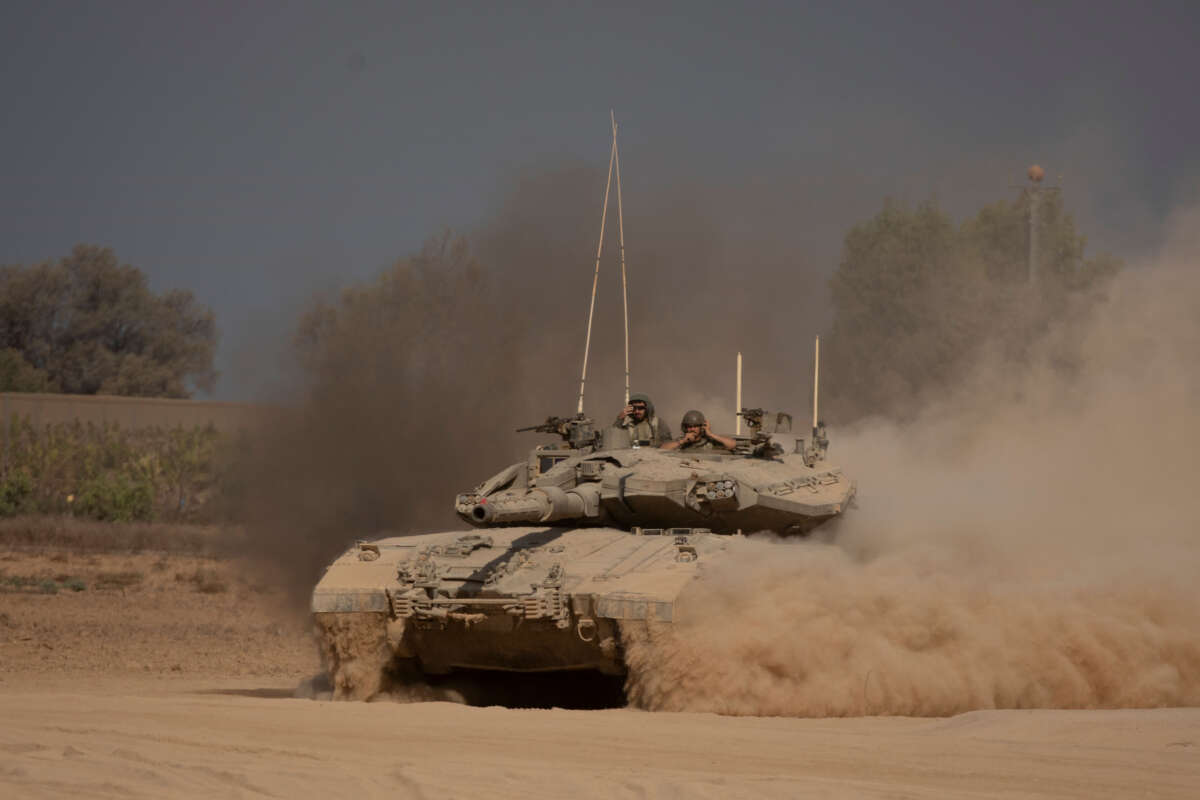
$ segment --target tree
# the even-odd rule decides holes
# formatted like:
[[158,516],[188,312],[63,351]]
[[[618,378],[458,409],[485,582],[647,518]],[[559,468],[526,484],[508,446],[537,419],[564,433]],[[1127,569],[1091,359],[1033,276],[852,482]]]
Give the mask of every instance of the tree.
[[27,361],[19,350],[12,348],[0,349],[0,391],[27,392],[53,392],[59,390],[44,370],[39,370]]
[[834,313],[833,327],[826,350],[829,356],[828,383],[833,407],[848,419],[873,413],[905,418],[933,393],[944,391],[963,375],[986,347],[1019,359],[1035,334],[1122,266],[1119,261],[1106,254],[1090,261],[1084,259],[1086,241],[1077,231],[1058,194],[1041,197],[1038,218],[1038,285],[1028,283],[1029,225],[1029,196],[988,206],[959,226],[931,202],[910,211],[887,200],[877,216],[852,228],[846,236],[841,259],[830,284]]
[[418,253],[402,258],[372,280],[347,287],[332,297],[315,298],[298,322],[294,341],[300,368],[291,408],[263,431],[260,446],[243,459],[239,483],[249,488],[245,507],[235,512],[256,530],[254,551],[278,566],[296,570],[307,592],[316,571],[350,539],[387,529],[401,531],[453,523],[450,499],[511,457],[514,420],[535,419],[540,411],[517,405],[521,377],[517,367],[519,325],[465,240],[446,232],[430,239]]
[[197,302],[189,290],[170,290],[158,296],[148,288],[145,275],[135,267],[119,264],[112,249],[78,244],[65,259],[28,266],[0,266],[0,390],[175,397],[189,397],[194,388],[211,390],[217,376],[212,366],[217,335],[213,311]]

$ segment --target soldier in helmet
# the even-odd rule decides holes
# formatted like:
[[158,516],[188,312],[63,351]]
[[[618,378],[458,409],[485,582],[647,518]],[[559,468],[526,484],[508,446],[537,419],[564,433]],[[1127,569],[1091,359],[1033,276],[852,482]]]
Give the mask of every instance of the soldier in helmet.
[[647,394],[639,393],[631,393],[628,402],[614,424],[616,427],[629,429],[633,442],[658,447],[671,440],[672,436],[668,426],[656,416],[653,404]]
[[663,450],[711,450],[718,446],[731,451],[736,447],[736,443],[732,438],[713,433],[703,413],[697,410],[690,410],[682,417],[681,426],[683,435],[662,445]]

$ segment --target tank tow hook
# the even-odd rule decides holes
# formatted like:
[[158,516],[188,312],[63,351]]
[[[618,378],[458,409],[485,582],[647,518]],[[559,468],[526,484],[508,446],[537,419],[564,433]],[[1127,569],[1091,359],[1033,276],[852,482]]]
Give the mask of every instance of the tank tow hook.
[[582,641],[589,643],[595,640],[597,631],[597,626],[595,620],[590,618],[580,618],[576,627],[576,633]]

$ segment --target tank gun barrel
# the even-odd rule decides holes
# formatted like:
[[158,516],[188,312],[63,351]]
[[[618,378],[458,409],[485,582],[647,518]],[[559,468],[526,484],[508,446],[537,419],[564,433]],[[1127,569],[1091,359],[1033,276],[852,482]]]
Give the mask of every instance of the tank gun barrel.
[[599,517],[599,492],[594,486],[583,486],[567,491],[554,487],[538,487],[519,494],[504,493],[490,497],[480,497],[460,496],[457,509],[462,517],[472,524],[479,526],[506,525],[525,523],[545,523],[568,519],[579,520]]

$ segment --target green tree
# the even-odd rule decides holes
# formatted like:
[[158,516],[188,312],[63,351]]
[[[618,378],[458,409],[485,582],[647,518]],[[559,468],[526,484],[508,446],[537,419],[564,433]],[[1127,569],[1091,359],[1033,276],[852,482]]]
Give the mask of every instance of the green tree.
[[210,390],[215,382],[213,359],[217,335],[213,313],[186,290],[170,290],[158,296],[148,288],[145,275],[135,267],[119,264],[112,249],[78,244],[65,259],[28,266],[0,266],[0,390],[176,397],[189,397],[194,389]]
[[6,348],[0,351],[0,391],[29,392],[56,392],[58,388],[45,371],[38,369],[28,362],[20,351],[14,348]]
[[271,562],[298,570],[305,581],[351,538],[385,529],[408,530],[452,523],[445,499],[478,481],[487,464],[503,463],[510,454],[513,421],[544,412],[515,407],[514,386],[522,381],[516,365],[518,327],[483,265],[472,255],[466,240],[446,232],[430,239],[419,252],[400,259],[372,280],[348,287],[333,296],[315,299],[299,321],[295,337],[301,383],[294,395],[294,407],[263,431],[263,440],[243,454],[238,481],[247,488],[246,507],[232,512],[256,530],[254,546]]
[[1038,218],[1038,284],[1029,284],[1029,199],[1026,194],[1011,202],[995,202],[959,226],[931,201],[911,210],[887,201],[879,214],[847,232],[840,262],[830,282],[834,312],[833,328],[828,343],[828,386],[833,407],[848,418],[877,413],[902,418],[912,413],[932,393],[946,390],[988,347],[1018,359],[1035,334],[1066,309],[1071,300],[1082,296],[1120,268],[1120,262],[1108,255],[1085,261],[1085,238],[1079,235],[1058,194],[1049,193],[1040,198]]

